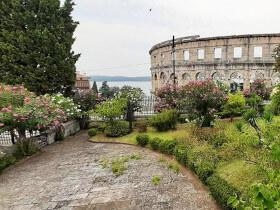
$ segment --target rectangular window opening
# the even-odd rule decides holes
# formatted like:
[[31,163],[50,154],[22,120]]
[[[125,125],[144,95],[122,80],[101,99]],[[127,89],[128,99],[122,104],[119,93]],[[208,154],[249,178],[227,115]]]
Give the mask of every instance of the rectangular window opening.
[[204,49],[198,49],[198,58],[199,60],[203,60],[204,58]]
[[262,56],[262,47],[261,46],[258,46],[254,47],[254,57],[257,58],[261,58]]
[[223,58],[222,57],[222,48],[215,48],[214,51],[214,58],[219,59]]
[[190,55],[189,52],[190,51],[184,51],[184,60],[189,60]]
[[234,47],[234,58],[241,58],[242,56],[242,47]]

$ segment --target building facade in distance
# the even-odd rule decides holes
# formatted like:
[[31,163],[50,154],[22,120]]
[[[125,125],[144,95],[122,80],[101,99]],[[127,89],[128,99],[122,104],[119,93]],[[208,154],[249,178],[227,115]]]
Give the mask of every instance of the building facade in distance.
[[[280,73],[273,72],[275,61],[274,56],[274,50],[280,43],[280,33],[275,34],[256,34],[229,36],[202,38],[198,36],[192,36],[175,39],[175,79],[177,85],[183,85],[192,80],[201,81],[209,78],[230,85],[233,91],[239,89],[241,90],[249,88],[251,83],[256,79],[263,79],[268,87],[280,83]],[[150,52],[151,60],[152,90],[155,90],[169,84],[174,84],[174,76],[172,60],[172,39],[164,42],[157,44],[151,48]]]
[[76,74],[76,82],[74,86],[74,90],[79,90],[77,91],[86,90],[90,89],[90,77],[88,76],[85,75],[87,74],[80,74],[78,71]]

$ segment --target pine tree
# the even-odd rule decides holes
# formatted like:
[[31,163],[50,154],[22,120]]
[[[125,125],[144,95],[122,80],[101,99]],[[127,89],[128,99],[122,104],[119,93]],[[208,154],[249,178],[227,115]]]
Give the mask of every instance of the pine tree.
[[64,93],[71,91],[76,79],[75,70],[75,64],[80,55],[75,54],[71,49],[74,42],[73,34],[79,22],[74,22],[71,16],[74,4],[72,0],[65,0],[64,6],[60,7],[60,0],[2,0],[0,8],[0,83],[15,84],[22,84],[30,90],[38,94],[53,93],[59,92]]
[[97,85],[95,80],[92,87],[92,89],[93,91],[98,94],[98,90]]
[[105,82],[102,82],[102,86],[100,87],[99,92],[100,93],[102,97],[109,98],[110,96],[110,88],[107,83],[107,81],[103,81]]

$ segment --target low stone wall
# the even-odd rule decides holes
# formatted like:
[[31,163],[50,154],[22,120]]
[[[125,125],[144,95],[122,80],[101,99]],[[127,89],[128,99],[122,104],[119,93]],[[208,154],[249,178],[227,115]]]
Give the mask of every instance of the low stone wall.
[[[55,139],[57,130],[54,128],[52,129],[46,130],[46,131],[41,133],[39,136],[35,136],[36,140],[37,138],[38,147],[41,148],[49,144],[51,144],[55,142]],[[65,133],[64,137],[67,137],[76,133],[81,130],[80,129],[79,120],[73,120],[63,124],[64,130],[65,128]],[[12,145],[1,146],[0,144],[0,157],[12,155],[13,151],[14,153],[15,145],[10,144]]]
[[[80,130],[80,126],[78,120],[74,120],[67,122],[63,124],[64,130],[65,128],[65,133],[64,137],[67,137],[74,134]],[[42,141],[47,141],[44,143],[48,144],[51,144],[55,142],[55,138],[57,130],[54,128],[49,130],[48,130],[41,134],[39,138],[41,137],[42,139]],[[39,141],[39,146],[40,144],[40,139]],[[47,139],[44,139],[45,138]]]

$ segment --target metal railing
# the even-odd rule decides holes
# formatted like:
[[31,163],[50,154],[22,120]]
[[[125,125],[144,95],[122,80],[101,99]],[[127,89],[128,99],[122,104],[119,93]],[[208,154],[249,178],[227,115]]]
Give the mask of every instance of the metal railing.
[[[13,141],[16,142],[16,141],[15,137],[14,139],[10,131],[6,131],[2,133],[0,133],[0,145],[9,146],[13,145]],[[41,133],[38,131],[34,131],[30,133],[29,131],[26,131],[26,137],[32,137],[39,136]],[[17,135],[18,134],[17,131],[15,131],[13,132]],[[40,142],[39,143],[40,145]]]

